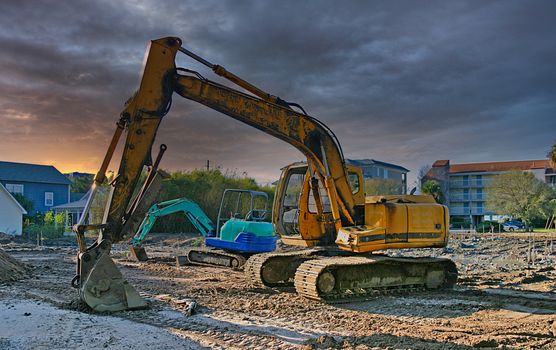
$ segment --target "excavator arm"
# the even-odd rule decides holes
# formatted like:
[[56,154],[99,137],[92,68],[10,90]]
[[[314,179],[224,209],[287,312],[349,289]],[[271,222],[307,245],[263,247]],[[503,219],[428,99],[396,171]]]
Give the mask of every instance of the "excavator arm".
[[[100,169],[95,177],[84,213],[79,223],[74,227],[80,251],[77,257],[77,273],[71,285],[79,289],[80,298],[95,311],[115,311],[145,307],[146,303],[123,277],[109,256],[112,243],[119,242],[131,234],[140,222],[154,197],[160,184],[161,173],[156,169],[166,146],[161,146],[161,152],[154,163],[151,157],[151,151],[159,125],[170,106],[175,72],[175,56],[182,42],[176,38],[165,38],[151,41],[146,53],[143,72],[139,89],[128,101],[120,116],[116,129]],[[99,187],[106,181],[105,174],[121,135],[127,131],[125,144],[117,175],[111,183],[111,190],[105,209],[103,224],[87,223],[91,218],[88,214]],[[100,231],[97,240],[88,248],[85,243],[85,233],[91,230]],[[149,167],[149,172],[142,186],[138,190],[140,177],[145,166]]]
[[150,208],[137,232],[131,242],[134,247],[140,247],[147,234],[148,234],[158,218],[164,216],[179,212],[182,212],[204,237],[211,237],[215,235],[216,226],[198,205],[198,204],[186,198],[181,198],[155,204]]

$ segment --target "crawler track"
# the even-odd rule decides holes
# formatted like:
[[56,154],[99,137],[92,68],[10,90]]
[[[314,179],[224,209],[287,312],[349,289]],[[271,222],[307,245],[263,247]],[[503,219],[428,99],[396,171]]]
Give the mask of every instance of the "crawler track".
[[242,269],[247,259],[241,254],[230,253],[220,249],[200,248],[189,249],[187,253],[187,259],[189,263],[197,265],[210,266],[219,266],[226,267],[238,270]]
[[375,256],[371,257],[336,257],[310,260],[302,263],[295,273],[294,285],[299,294],[308,298],[329,303],[340,303],[366,299],[378,294],[403,293],[426,289],[452,288],[457,280],[457,270],[454,263],[448,259],[428,258],[392,258],[384,256]]
[[245,265],[244,271],[254,286],[259,287],[279,287],[292,286],[295,273],[298,266],[315,254],[322,250],[316,249],[311,249],[309,250],[297,251],[281,253],[268,253],[258,254],[250,257]]

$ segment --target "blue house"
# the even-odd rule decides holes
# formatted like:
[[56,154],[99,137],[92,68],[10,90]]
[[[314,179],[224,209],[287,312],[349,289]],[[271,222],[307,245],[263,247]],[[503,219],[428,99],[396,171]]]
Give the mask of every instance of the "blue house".
[[53,166],[22,163],[6,162],[0,161],[0,182],[11,194],[21,194],[29,200],[33,202],[33,210],[28,214],[33,215],[38,212],[43,213],[51,210],[54,206],[70,202],[70,189],[71,181],[69,180]]

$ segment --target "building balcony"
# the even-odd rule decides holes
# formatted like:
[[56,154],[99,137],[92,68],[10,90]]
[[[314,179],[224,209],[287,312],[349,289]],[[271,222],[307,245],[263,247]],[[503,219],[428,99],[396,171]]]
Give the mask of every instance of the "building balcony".
[[457,202],[476,201],[482,201],[486,200],[486,195],[484,194],[451,194],[449,198],[451,202]]
[[481,188],[486,186],[490,183],[490,179],[484,179],[482,180],[451,180],[450,183],[450,187],[453,188],[465,188],[476,187]]
[[483,215],[488,214],[484,208],[477,207],[471,208],[456,207],[454,208],[449,208],[449,214],[452,215],[460,215],[464,216],[473,215]]

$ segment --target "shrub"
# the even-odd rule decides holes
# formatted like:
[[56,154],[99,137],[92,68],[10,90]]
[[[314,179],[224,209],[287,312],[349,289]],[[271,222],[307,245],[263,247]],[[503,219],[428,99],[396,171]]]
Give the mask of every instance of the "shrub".
[[[216,222],[221,199],[225,189],[243,189],[261,191],[266,192],[269,196],[269,200],[267,204],[267,208],[270,212],[274,195],[274,188],[270,186],[262,186],[256,183],[254,179],[247,176],[246,174],[238,175],[234,172],[227,171],[223,173],[220,169],[205,170],[179,171],[171,173],[169,178],[164,180],[162,184],[162,188],[155,203],[184,197],[196,202],[200,206],[210,219]],[[196,231],[182,213],[177,213],[158,219],[151,232],[192,232]]]
[[30,223],[24,230],[25,235],[30,239],[36,239],[39,233],[43,239],[52,239],[59,238],[63,236],[64,229],[63,225],[56,226],[52,224],[39,225],[34,223]]

